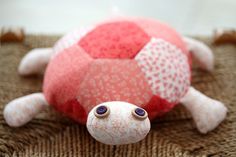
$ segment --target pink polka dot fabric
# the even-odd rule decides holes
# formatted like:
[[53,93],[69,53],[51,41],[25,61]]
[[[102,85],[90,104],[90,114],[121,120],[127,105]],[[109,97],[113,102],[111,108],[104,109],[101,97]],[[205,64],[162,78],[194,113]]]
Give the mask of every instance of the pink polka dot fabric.
[[187,91],[190,84],[190,70],[189,66],[188,57],[184,54],[183,54],[181,50],[169,43],[162,39],[152,38],[150,42],[136,55],[135,59],[138,63],[144,73],[147,80],[152,90],[153,94],[161,97],[172,103],[178,103],[179,99],[183,97]]
[[88,114],[92,108],[101,103],[108,101],[125,101],[144,108],[148,112],[150,120],[165,113],[172,109],[186,92],[189,86],[191,74],[190,70],[191,64],[191,58],[181,37],[171,28],[157,21],[140,18],[126,18],[102,23],[92,29],[80,32],[76,31],[60,40],[55,47],[55,54],[46,70],[43,90],[48,102],[58,110],[68,116],[80,123],[85,124]]

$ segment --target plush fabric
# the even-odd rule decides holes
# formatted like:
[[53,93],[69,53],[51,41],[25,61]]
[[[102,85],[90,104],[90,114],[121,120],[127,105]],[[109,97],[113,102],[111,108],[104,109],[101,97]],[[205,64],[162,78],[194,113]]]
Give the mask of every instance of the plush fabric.
[[146,78],[148,82],[151,87],[153,94],[161,97],[172,103],[177,104],[181,98],[185,95],[190,85],[190,68],[187,56],[179,49],[175,46],[162,39],[152,38],[150,42],[136,55],[135,59],[138,63],[144,73]]
[[156,95],[154,95],[147,104],[142,107],[148,112],[148,116],[150,120],[152,120],[158,116],[161,116],[170,111],[176,104],[172,103],[171,103],[160,97]]
[[94,58],[122,58],[120,59],[129,58],[133,58],[142,48],[150,39],[150,37],[139,27],[134,23],[132,22],[128,22],[124,21],[122,22],[106,23],[98,26],[81,39],[78,44],[88,53]]
[[138,18],[133,21],[144,30],[149,36],[162,39],[174,45],[183,51],[187,55],[189,55],[188,50],[185,43],[183,41],[181,36],[172,28],[167,25],[156,20],[145,18]]
[[[160,28],[157,27],[144,30],[154,35],[151,37],[141,31],[141,27],[137,25],[141,19],[136,21],[136,23],[126,21],[103,24],[84,34],[82,38],[77,33],[67,36],[58,43],[62,50],[52,52],[52,49],[40,49],[28,53],[20,66],[25,71],[32,63],[32,57],[40,68],[34,68],[26,74],[37,73],[50,61],[46,71],[43,90],[45,94],[41,94],[39,102],[35,101],[36,97],[31,95],[17,99],[7,105],[4,115],[9,125],[14,126],[21,126],[29,121],[40,112],[46,102],[54,106],[57,110],[70,117],[81,124],[86,124],[91,135],[97,140],[106,144],[125,144],[137,142],[145,137],[151,126],[144,122],[170,111],[180,100],[191,113],[198,129],[202,133],[206,133],[217,127],[223,120],[226,116],[227,110],[223,103],[208,97],[190,87],[191,73],[191,60],[189,52],[185,51],[185,47],[180,45],[184,43],[178,35],[170,31],[168,27],[160,24]],[[203,44],[195,40],[184,38],[188,48],[199,61],[203,68],[207,70],[213,70],[213,55],[211,50]],[[100,121],[98,116],[94,113],[96,106],[105,103],[111,112],[110,116]],[[133,109],[140,107],[146,110],[139,109],[147,114],[144,119],[130,118],[130,115],[135,116],[134,110],[130,110],[130,102]],[[35,108],[28,107],[28,103],[38,103]],[[10,109],[18,107],[19,114],[13,116],[15,111]],[[136,127],[140,125],[144,125],[140,130]],[[25,105],[21,104],[26,100],[29,102]],[[173,36],[173,40],[168,39],[169,36]],[[166,33],[167,38],[162,37]],[[150,22],[147,26],[154,24]],[[43,61],[44,57],[47,61]],[[38,57],[33,57],[37,54]]]
[[106,102],[99,105],[99,106],[104,105],[109,106],[110,109],[109,118],[105,118],[101,119],[95,117],[94,112],[95,108],[89,113],[88,117],[87,126],[88,130],[93,137],[97,140],[102,142],[102,143],[114,145],[127,144],[132,143],[130,142],[135,143],[143,139],[148,133],[150,129],[150,122],[148,118],[147,118],[143,120],[138,120],[132,113],[132,112],[137,106],[134,105],[126,102],[120,102],[115,101],[111,102]]
[[39,112],[48,107],[48,104],[43,94],[41,93],[36,93],[26,96],[15,99],[7,104],[6,108],[5,108],[3,113],[4,115],[4,117],[8,125],[9,125],[12,127],[18,127],[23,125],[28,122]]
[[54,53],[52,58],[54,58],[58,53],[63,52],[64,49],[68,48],[76,43],[89,32],[93,29],[95,28],[92,26],[89,27],[83,28],[79,28],[72,31],[68,33],[59,40],[56,43],[53,47]]
[[69,117],[73,119],[73,120],[82,124],[86,124],[88,113],[89,112],[85,111],[84,107],[81,105],[77,99],[78,98],[73,98],[75,99],[70,99],[64,103],[62,103],[54,105],[55,109],[60,112]]
[[31,75],[41,73],[43,73],[51,57],[54,52],[52,48],[45,48],[42,50],[41,48],[37,48],[28,52],[28,55],[27,55],[22,59],[20,64],[18,68],[18,73],[23,76]]
[[[139,143],[122,146],[108,146],[94,140],[89,134],[85,126],[76,123],[66,118],[52,108],[45,110],[38,115],[28,124],[17,129],[9,127],[4,119],[3,114],[1,114],[0,128],[0,156],[17,156],[21,157],[40,156],[90,156],[94,155],[107,157],[114,156],[126,156],[127,154],[133,157],[142,156],[213,156],[234,156],[236,153],[236,136],[235,132],[236,128],[236,123],[235,119],[236,111],[236,83],[236,73],[233,73],[236,65],[236,47],[230,45],[222,46],[211,46],[211,38],[206,38],[196,37],[210,45],[215,55],[215,70],[210,74],[201,70],[194,65],[193,71],[194,75],[192,84],[195,88],[214,98],[219,99],[227,105],[229,113],[224,122],[215,130],[206,135],[199,134],[196,130],[196,126],[193,125],[190,113],[182,105],[178,105],[166,115],[162,117],[157,117],[152,123],[152,128],[146,138]],[[43,35],[26,35],[25,43],[20,44],[10,43],[1,45],[0,52],[0,77],[1,90],[0,95],[0,112],[2,113],[6,104],[14,98],[41,91],[42,81],[42,77],[22,77],[17,74],[16,70],[23,56],[31,49],[41,47],[52,47],[59,37]]]
[[187,55],[189,55],[188,50],[185,43],[183,41],[181,36],[172,28],[168,25],[164,23],[157,20],[147,18],[137,17],[129,17],[125,16],[123,17],[118,17],[114,18],[114,17],[102,23],[100,23],[100,25],[104,23],[110,23],[127,21],[132,22],[136,24],[147,34],[151,37],[159,38],[164,40],[174,45],[183,51]]
[[198,91],[192,87],[191,86],[186,95],[181,99],[181,103],[188,109],[192,116],[198,129],[200,132],[205,134],[214,129],[225,119],[227,113],[227,109],[222,102],[212,99]]
[[193,55],[195,59],[198,63],[201,68],[206,70],[209,71],[213,71],[214,67],[214,56],[211,49],[207,46],[201,42],[198,41],[194,39],[186,37],[183,38],[189,50]]
[[78,90],[77,96],[78,100],[84,107],[87,112],[88,112],[95,106],[101,103],[109,101],[124,101],[135,104],[135,105],[140,106],[145,105],[151,99],[152,95],[152,91],[145,78],[143,73],[134,60],[104,59],[97,59],[92,62],[80,86]]
[[85,124],[88,114],[92,108],[101,103],[108,101],[125,101],[145,108],[150,115],[148,117],[152,119],[167,112],[176,105],[186,92],[190,83],[190,57],[180,36],[173,30],[167,26],[158,22],[143,19],[139,19],[128,19],[101,23],[93,28],[85,31],[76,31],[67,35],[57,42],[56,46],[54,47],[55,53],[47,69],[44,84],[44,92],[47,100],[58,110],[64,113],[78,122]]
[[59,54],[50,62],[46,71],[44,80],[43,91],[47,100],[49,104],[54,105],[63,104],[70,100],[74,100],[77,96],[77,91],[80,85],[89,66],[93,59],[86,53],[77,45],[76,44],[65,50],[63,52]]

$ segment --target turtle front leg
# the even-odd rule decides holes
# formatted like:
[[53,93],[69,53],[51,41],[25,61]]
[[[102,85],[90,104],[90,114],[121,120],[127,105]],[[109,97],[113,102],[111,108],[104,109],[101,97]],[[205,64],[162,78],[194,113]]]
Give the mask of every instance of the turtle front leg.
[[227,111],[227,109],[224,104],[219,101],[210,98],[198,91],[192,87],[190,87],[188,91],[184,97],[182,98],[180,102],[189,110],[194,120],[198,130],[202,133],[206,133],[214,129],[225,119]]
[[20,66],[19,64],[18,70],[19,74],[25,76],[34,74],[38,74],[43,73],[53,53],[53,49],[51,48],[37,48],[28,52],[21,61]]
[[14,127],[19,127],[25,124],[31,120],[33,118],[40,112],[48,106],[48,104],[43,94],[41,93],[36,93],[32,94],[22,97],[16,99],[7,104],[3,112],[4,117],[8,125]]

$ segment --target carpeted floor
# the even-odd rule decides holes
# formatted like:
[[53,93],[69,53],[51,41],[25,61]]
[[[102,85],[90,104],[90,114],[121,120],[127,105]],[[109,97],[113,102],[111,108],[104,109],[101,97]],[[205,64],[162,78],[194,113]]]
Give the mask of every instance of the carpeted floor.
[[[146,139],[136,144],[120,146],[107,146],[97,142],[90,137],[85,127],[77,124],[50,109],[40,114],[33,121],[21,128],[11,128],[7,126],[3,118],[2,111],[6,103],[15,98],[35,92],[41,91],[41,87],[43,76],[22,78],[17,73],[17,66],[26,52],[33,48],[40,47],[47,47],[52,46],[59,37],[51,36],[45,36],[27,35],[24,44],[10,43],[2,44],[0,48],[0,156],[53,156],[51,157],[60,156],[97,156],[114,156],[159,156],[163,157],[170,156],[236,156],[236,62],[236,47],[231,45],[216,47],[211,46],[215,54],[216,65],[214,73],[207,73],[195,67],[193,69],[193,86],[208,95],[222,101],[227,105],[229,112],[226,119],[217,129],[206,135],[202,135],[198,133],[192,121],[189,113],[180,105],[171,112],[152,123],[152,129]],[[210,40],[207,38],[199,38],[209,44]]]

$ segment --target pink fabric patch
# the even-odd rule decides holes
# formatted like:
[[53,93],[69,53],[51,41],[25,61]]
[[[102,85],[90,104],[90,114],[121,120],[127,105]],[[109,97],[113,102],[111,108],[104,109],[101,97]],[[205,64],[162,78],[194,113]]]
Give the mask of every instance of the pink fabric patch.
[[188,55],[189,55],[186,45],[182,39],[182,37],[172,28],[166,24],[163,23],[158,21],[159,20],[148,19],[150,18],[132,17],[120,17],[114,18],[113,16],[113,18],[106,21],[103,23],[108,23],[121,22],[128,21],[136,23],[139,27],[143,29],[143,31],[149,35],[151,37],[153,37],[163,39],[168,42],[174,45],[179,48],[185,53]]
[[162,39],[158,39],[152,38],[150,42],[136,55],[135,59],[138,63],[144,73],[146,78],[148,82],[151,87],[153,94],[161,97],[172,103],[178,103],[180,99],[184,96],[188,89],[190,84],[190,68],[187,57],[180,49],[166,41]]
[[158,116],[161,116],[166,113],[170,111],[175,105],[175,104],[169,102],[162,98],[159,98],[161,97],[154,95],[151,99],[143,108],[148,112],[148,116],[150,120],[152,120]]
[[[159,60],[161,55],[166,56],[165,51],[172,53],[169,49],[172,49],[172,45],[182,53],[176,56],[177,60],[184,55],[189,61],[187,64],[191,64],[189,54],[184,43],[179,35],[171,28],[166,25],[150,19],[134,18],[125,18],[123,19],[115,20],[101,24],[81,38],[81,36],[74,34],[73,38],[69,37],[72,41],[61,43],[58,51],[61,51],[50,62],[45,74],[45,78],[43,88],[47,101],[60,111],[77,121],[84,124],[87,118],[87,114],[95,105],[108,101],[125,101],[136,105],[142,107],[148,111],[150,119],[169,111],[175,105],[182,93],[177,93],[177,99],[175,94],[169,85],[173,82],[172,72],[169,78],[168,71],[174,68],[166,69],[166,66],[176,66],[174,63],[170,65],[170,60],[166,58],[167,62],[162,60],[163,64],[159,68],[165,67],[165,72],[153,70],[153,68],[157,68],[153,60]],[[157,47],[152,44],[150,49],[143,49],[150,41],[151,37],[165,41],[170,45],[164,45]],[[164,80],[163,84],[167,81],[167,88],[161,89],[158,83]],[[184,75],[184,70],[181,60],[180,75]],[[82,39],[74,45],[70,46],[78,37]],[[152,53],[157,49],[164,49],[156,53]],[[163,78],[159,79],[159,74],[163,74]],[[182,85],[184,77],[181,76],[182,82],[179,84]],[[126,60],[134,58],[136,60]],[[168,78],[165,80],[164,77]]]
[[141,71],[137,64],[135,60],[120,60],[98,59],[93,62],[90,67],[83,81],[80,86],[78,94],[78,100],[88,113],[94,106],[107,101],[125,101],[136,105],[141,106],[147,103],[151,99],[152,95],[151,89],[147,83],[143,73]]
[[140,19],[136,19],[134,22],[144,30],[149,36],[162,39],[174,45],[180,49],[187,55],[189,55],[189,53],[187,49],[186,45],[183,41],[180,35],[172,28],[167,25],[156,20],[154,20],[146,18],[138,18]]
[[81,123],[82,124],[86,124],[88,114],[84,109],[81,104],[80,104],[76,98],[72,100],[70,100],[62,104],[59,104],[54,106],[57,110],[61,112],[67,116],[71,118],[77,122]]
[[62,53],[58,54],[55,58],[51,60],[48,66],[46,71],[44,80],[43,91],[45,95],[48,102],[53,105],[63,104],[70,100],[76,98],[76,92],[78,89],[90,64],[93,59],[86,53],[76,44],[67,49],[65,49]]
[[54,49],[54,53],[52,58],[53,58],[58,54],[62,52],[63,52],[64,49],[68,48],[73,45],[75,44],[84,36],[90,31],[94,28],[92,27],[87,27],[85,28],[80,28],[68,33],[61,38],[57,41],[53,48]]
[[98,26],[81,39],[78,44],[89,54],[94,58],[133,58],[143,47],[150,39],[150,38],[142,29],[132,22],[126,22],[120,22],[108,23],[101,25]]

